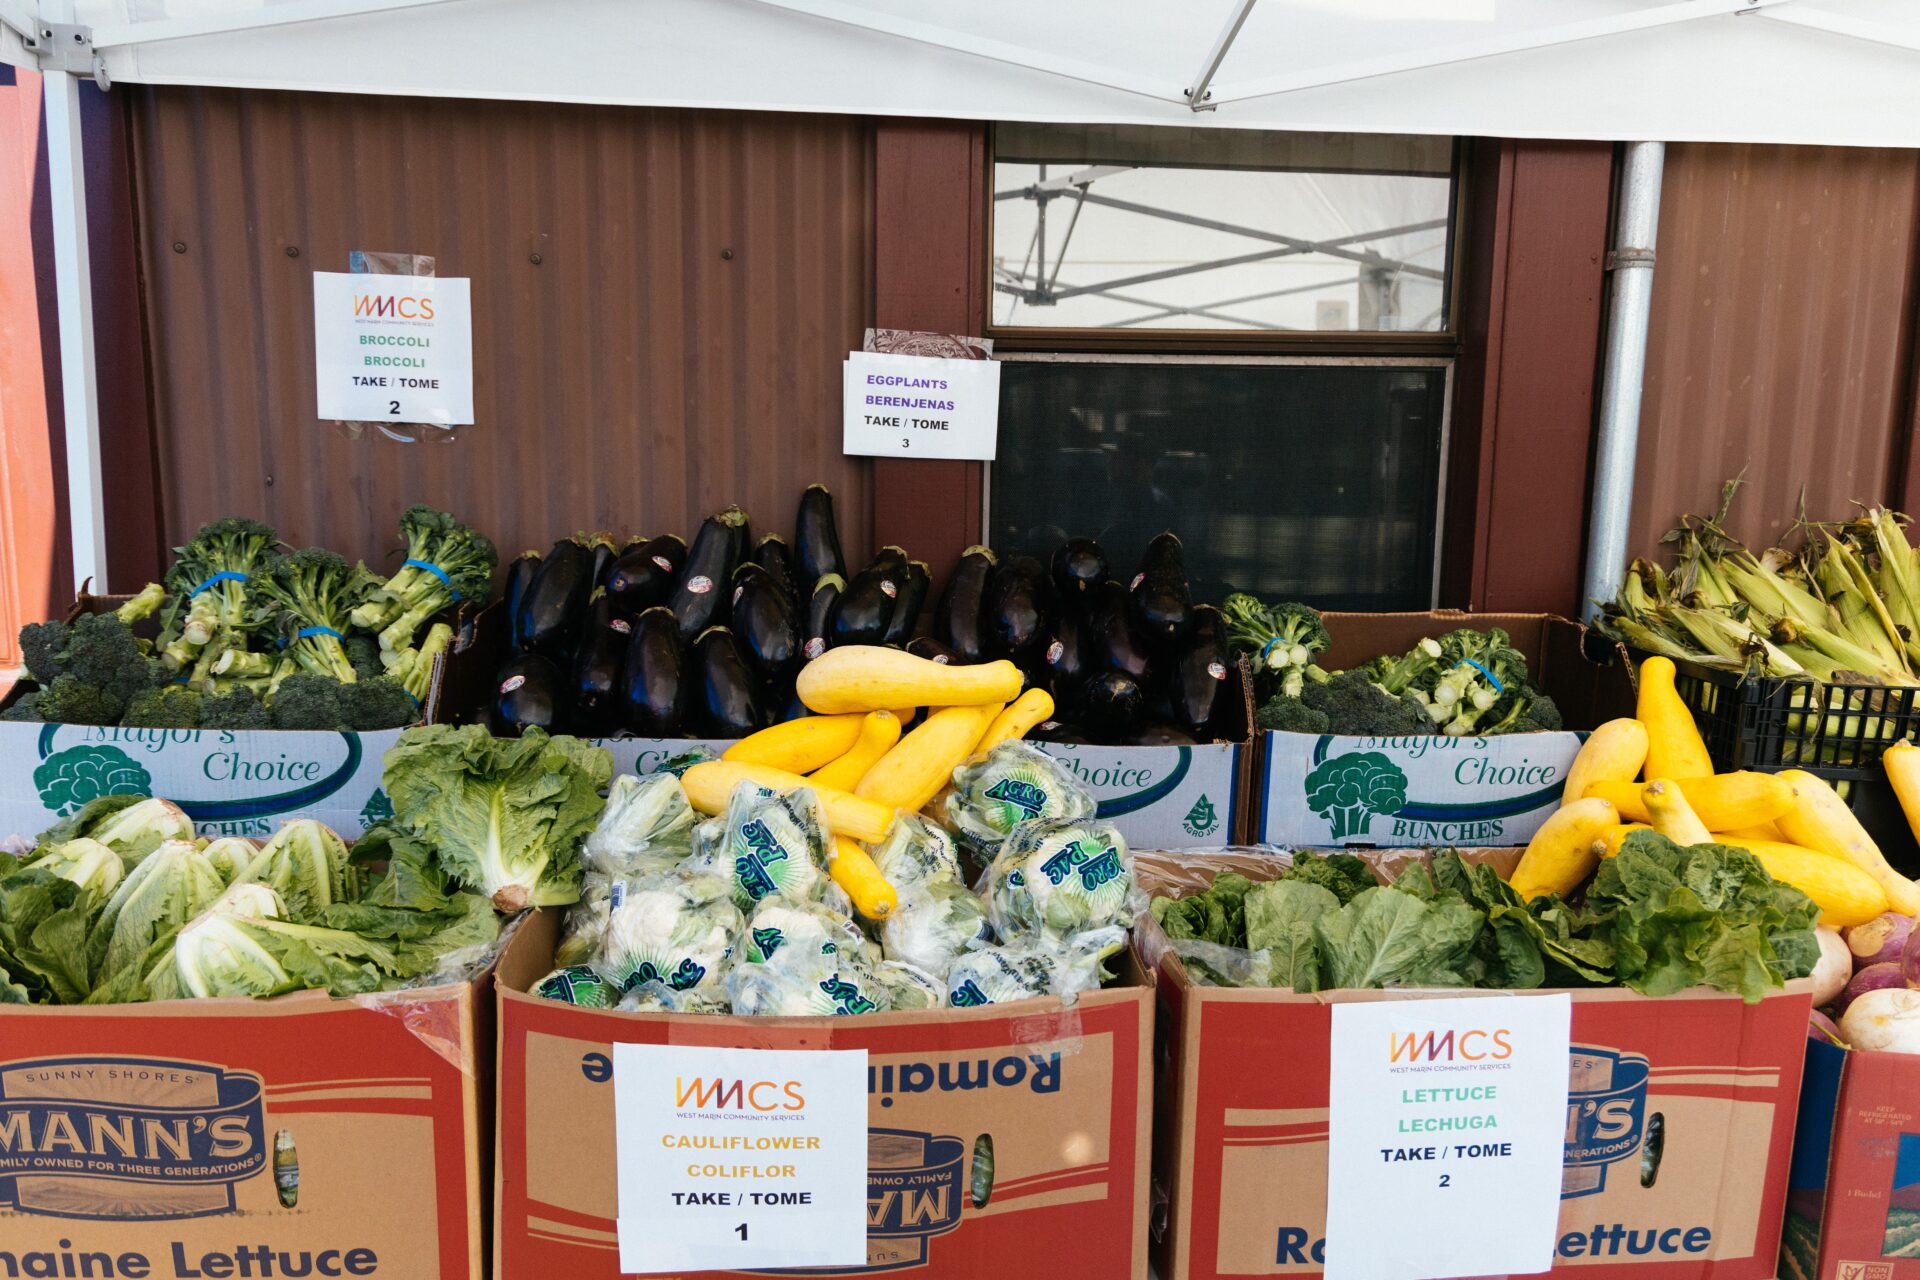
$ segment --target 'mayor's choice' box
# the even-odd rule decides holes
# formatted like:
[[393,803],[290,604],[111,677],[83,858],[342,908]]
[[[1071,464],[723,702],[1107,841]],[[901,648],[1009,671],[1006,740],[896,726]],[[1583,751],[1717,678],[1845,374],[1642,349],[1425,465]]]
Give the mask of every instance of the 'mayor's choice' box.
[[1144,974],[1132,972],[1125,986],[1085,994],[1071,1004],[1053,998],[986,1007],[828,1018],[759,1018],[610,1012],[584,1009],[526,994],[550,968],[558,913],[541,913],[516,937],[501,968],[495,1261],[500,1280],[614,1280],[619,1270],[612,1044],[627,1043],[774,1049],[864,1049],[869,1053],[867,1265],[806,1274],[857,1275],[904,1270],[931,1280],[970,1280],[995,1275],[1053,1280],[1144,1280],[1146,1273],[1153,993]]
[[[1620,988],[1572,991],[1572,1043],[1560,1217],[1554,1267],[1610,1276],[1771,1280],[1775,1273],[1810,994],[1803,980],[1753,1006],[1706,988],[1656,1000]],[[1159,1030],[1154,1195],[1167,1201],[1165,1230],[1156,1222],[1155,1264],[1161,1280],[1320,1274],[1325,1257],[1331,1010],[1336,1003],[1416,998],[1377,990],[1312,994],[1196,985],[1150,919],[1136,928],[1136,951],[1158,958]],[[1244,858],[1195,859],[1183,867],[1183,885],[1204,876],[1203,861],[1265,879],[1284,864]],[[1462,1205],[1462,1213],[1499,1213],[1498,1205]],[[1392,1205],[1382,1204],[1382,1230],[1393,1228]]]
[[490,975],[470,983],[338,999],[313,991],[266,1000],[226,999],[92,1007],[0,1006],[0,1276],[200,1277],[367,1276],[398,1280],[479,1280],[487,1151],[481,1129],[492,1018]]

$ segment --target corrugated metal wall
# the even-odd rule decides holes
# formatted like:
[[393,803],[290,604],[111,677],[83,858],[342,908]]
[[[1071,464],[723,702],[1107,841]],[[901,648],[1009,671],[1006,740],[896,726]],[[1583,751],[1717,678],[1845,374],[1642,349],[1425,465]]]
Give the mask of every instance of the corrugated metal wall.
[[[873,207],[872,126],[856,119],[132,87],[134,148],[164,531],[175,544],[205,520],[226,513],[260,514],[292,541],[322,543],[381,564],[393,552],[397,514],[414,500],[449,508],[496,537],[504,556],[580,529],[690,534],[704,513],[738,500],[763,528],[789,534],[800,489],[818,479],[834,488],[850,555],[871,541],[867,465],[840,454],[840,365],[872,319]],[[352,249],[434,254],[439,275],[473,278],[476,424],[449,445],[350,439],[315,419],[311,273],[345,270]]]
[[1631,545],[1636,554],[1652,554],[1656,541],[1684,512],[1712,513],[1721,480],[1746,469],[1747,483],[1734,508],[1734,530],[1746,540],[1771,541],[1792,522],[1803,487],[1810,515],[1846,513],[1852,501],[1896,500],[1907,447],[1920,153],[1903,150],[1685,144],[1668,147]]

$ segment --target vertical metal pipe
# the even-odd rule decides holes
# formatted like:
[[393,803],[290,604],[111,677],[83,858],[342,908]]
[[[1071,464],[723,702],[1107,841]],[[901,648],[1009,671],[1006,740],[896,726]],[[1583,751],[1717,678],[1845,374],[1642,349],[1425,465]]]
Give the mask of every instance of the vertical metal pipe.
[[42,73],[47,143],[68,482],[69,516],[76,591],[91,578],[95,593],[108,589],[100,427],[80,98],[81,80],[72,73],[50,68]]
[[1599,604],[1614,597],[1626,564],[1647,345],[1664,156],[1663,142],[1635,142],[1626,145],[1621,168],[1611,262],[1613,277],[1605,348],[1584,585],[1583,616],[1591,620],[1599,611]]

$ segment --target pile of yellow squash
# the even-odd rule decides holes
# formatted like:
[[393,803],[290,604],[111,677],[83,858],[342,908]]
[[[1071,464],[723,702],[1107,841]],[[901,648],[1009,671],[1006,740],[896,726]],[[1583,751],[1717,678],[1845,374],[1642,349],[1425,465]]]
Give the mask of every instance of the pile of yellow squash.
[[[898,905],[895,889],[878,870],[866,847],[885,839],[899,813],[926,810],[950,783],[954,768],[1006,741],[1019,738],[1053,714],[1054,702],[1043,689],[1022,690],[1023,673],[1010,661],[951,667],[883,646],[843,646],[830,650],[801,669],[796,690],[813,715],[769,727],[733,744],[719,759],[690,767],[681,779],[694,809],[705,814],[723,814],[735,788],[744,780],[782,793],[806,786],[818,797],[835,840],[828,872],[866,919],[882,920]],[[923,708],[927,716],[908,733],[901,730]]]
[[[1650,827],[1683,846],[1710,842],[1747,849],[1776,879],[1802,889],[1821,909],[1821,923],[1838,928],[1863,923],[1889,910],[1920,915],[1920,885],[1895,871],[1845,803],[1827,782],[1804,771],[1715,773],[1703,739],[1675,686],[1676,666],[1666,657],[1651,657],[1641,666],[1636,716],[1611,721],[1595,730],[1580,750],[1567,776],[1562,804],[1528,843],[1511,882],[1524,897],[1571,892],[1593,873],[1602,857],[1617,855],[1627,834]],[[1887,751],[1888,769],[1899,789],[1899,770],[1909,768],[1915,796],[1920,800],[1920,750],[1904,743]]]

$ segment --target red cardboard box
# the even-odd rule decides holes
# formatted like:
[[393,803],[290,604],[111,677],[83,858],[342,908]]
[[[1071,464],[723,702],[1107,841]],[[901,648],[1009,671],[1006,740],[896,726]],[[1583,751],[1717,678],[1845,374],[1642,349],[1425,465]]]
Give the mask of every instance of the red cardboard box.
[[[1148,976],[1135,971],[1123,987],[1089,993],[1070,1004],[1052,998],[969,1010],[946,1009],[842,1018],[758,1018],[611,1012],[585,1009],[526,994],[551,968],[557,913],[542,912],[518,934],[501,963],[495,1273],[503,1280],[609,1280],[618,1275],[616,1149],[611,1047],[614,1042],[785,1049],[866,1049],[870,1055],[869,1262],[862,1268],[807,1271],[807,1275],[862,1275],[910,1268],[926,1280],[972,1280],[993,1275],[1048,1280],[1146,1280],[1152,990]],[[972,1174],[983,1134],[991,1137],[995,1175],[985,1205],[975,1202]]]
[[1785,1280],[1915,1280],[1920,1277],[1920,1055],[1849,1051],[1822,1040],[1807,1041],[1806,1074],[1779,1272]]
[[0,1276],[196,1277],[362,1275],[408,1280],[477,1280],[483,1273],[482,1045],[491,1039],[490,976],[469,983],[340,999],[313,991],[268,1000],[224,999],[92,1007],[0,1006]]
[[[1780,1236],[1810,994],[1803,980],[1753,1006],[1709,989],[1656,1000],[1622,989],[1573,990],[1572,1060],[1559,1240],[1554,1267],[1607,1277],[1771,1280]],[[1136,927],[1135,949],[1156,959],[1160,1011],[1156,1099],[1155,1198],[1168,1200],[1168,1220],[1155,1223],[1155,1266],[1161,1280],[1319,1274],[1324,1260],[1331,1006],[1342,1001],[1399,999],[1390,991],[1314,993],[1196,986],[1150,919]],[[1285,864],[1272,860],[1187,856],[1182,877],[1206,874],[1201,862],[1268,879]],[[1391,1206],[1382,1205],[1383,1226],[1391,1227]],[[1498,1206],[1466,1206],[1472,1212],[1498,1212]]]

